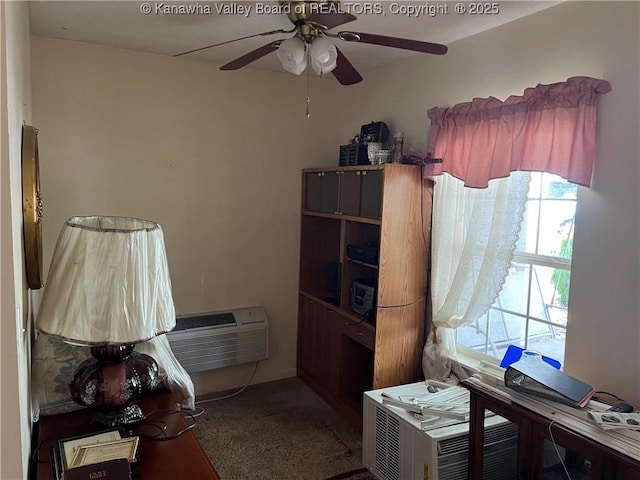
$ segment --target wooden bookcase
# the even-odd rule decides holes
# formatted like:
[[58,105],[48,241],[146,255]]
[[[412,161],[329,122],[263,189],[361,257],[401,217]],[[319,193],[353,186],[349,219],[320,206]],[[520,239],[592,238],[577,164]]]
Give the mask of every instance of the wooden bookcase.
[[[422,178],[420,166],[399,164],[309,169],[303,170],[297,366],[298,376],[357,427],[361,429],[363,391],[414,382],[422,377],[421,361],[424,338],[424,317],[432,202],[432,183]],[[375,285],[375,315],[362,315],[351,309],[351,289],[354,281]],[[378,262],[349,259],[347,245],[378,245]]]

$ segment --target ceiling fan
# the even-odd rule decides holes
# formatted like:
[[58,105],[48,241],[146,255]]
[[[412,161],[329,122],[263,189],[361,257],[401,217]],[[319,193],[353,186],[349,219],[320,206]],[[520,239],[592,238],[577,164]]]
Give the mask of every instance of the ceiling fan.
[[293,37],[272,41],[220,67],[221,70],[237,70],[271,53],[276,51],[284,69],[295,74],[301,74],[307,67],[312,68],[321,76],[331,72],[342,85],[352,85],[362,81],[362,77],[340,50],[326,38],[337,39],[348,42],[355,42],[385,46],[431,54],[442,55],[448,51],[445,45],[394,37],[349,31],[329,32],[334,28],[357,19],[354,15],[340,10],[340,2],[336,0],[280,0],[278,11],[285,13],[293,24],[293,28],[289,30],[280,29],[247,36],[179,53],[174,56],[180,56],[254,37],[294,33]]

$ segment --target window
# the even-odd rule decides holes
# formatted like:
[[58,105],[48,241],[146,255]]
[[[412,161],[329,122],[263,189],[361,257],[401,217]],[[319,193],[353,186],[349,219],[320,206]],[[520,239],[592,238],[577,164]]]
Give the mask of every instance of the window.
[[567,326],[571,261],[577,193],[577,186],[553,174],[536,172],[531,174],[531,180],[525,215],[518,246],[505,284],[497,299],[486,314],[472,325],[460,327],[456,330],[456,341],[458,345],[501,360],[509,344],[537,351],[564,363],[564,349]]

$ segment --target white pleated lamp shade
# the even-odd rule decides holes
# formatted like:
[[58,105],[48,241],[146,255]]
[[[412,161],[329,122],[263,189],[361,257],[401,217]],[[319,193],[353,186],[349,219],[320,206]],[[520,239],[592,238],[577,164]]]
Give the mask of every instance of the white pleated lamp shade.
[[83,345],[101,345],[138,343],[174,329],[176,318],[162,228],[152,221],[122,217],[88,216],[71,218],[64,224],[57,241],[35,326],[39,331],[58,336],[68,342]]

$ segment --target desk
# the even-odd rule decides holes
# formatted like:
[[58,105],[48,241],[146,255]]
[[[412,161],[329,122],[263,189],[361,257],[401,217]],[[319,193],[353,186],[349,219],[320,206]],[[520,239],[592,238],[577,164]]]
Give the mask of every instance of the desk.
[[[141,437],[138,447],[138,456],[140,460],[139,474],[136,478],[140,480],[158,480],[162,479],[173,480],[184,478],[191,480],[220,480],[219,476],[191,429],[186,431],[177,437],[166,440],[157,440]],[[37,457],[37,480],[51,480],[52,474],[49,459],[51,446],[59,439],[90,433],[102,429],[91,423],[94,413],[86,408],[72,413],[41,417],[38,426],[38,437],[39,447]],[[146,397],[139,402],[144,414],[160,410],[152,419],[167,422],[167,436],[177,433],[188,425],[181,414],[160,415],[161,411],[175,409],[176,402],[169,392],[163,391]]]
[[[570,477],[582,479],[640,480],[640,462],[622,453],[579,433],[511,400],[473,382],[465,381],[462,385],[470,390],[469,480],[481,480],[483,476],[483,450],[485,409],[514,422],[519,427],[518,450],[518,479],[529,480],[560,478],[566,478],[563,471],[549,471],[544,468],[544,451],[545,441],[551,442],[549,430],[551,424],[551,431],[556,444],[567,449],[565,463],[570,464],[573,459],[582,471]],[[589,468],[585,471],[584,459]]]

